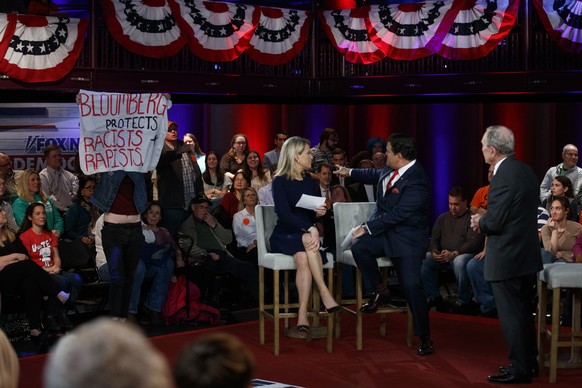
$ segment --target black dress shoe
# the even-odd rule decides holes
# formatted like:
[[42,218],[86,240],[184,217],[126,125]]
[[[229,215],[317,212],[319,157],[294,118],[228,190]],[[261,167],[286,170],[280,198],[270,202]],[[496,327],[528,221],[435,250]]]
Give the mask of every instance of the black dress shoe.
[[368,302],[361,306],[360,311],[364,313],[375,313],[378,309],[380,305],[390,303],[391,297],[390,292],[386,291],[381,293],[373,293],[371,297]]
[[[500,374],[504,374],[511,373],[512,367],[512,365],[507,365],[509,366],[500,366],[499,369]],[[536,366],[532,368],[531,372],[531,376],[534,377],[538,377],[539,375],[539,368],[536,364]]]
[[517,376],[510,372],[506,372],[508,373],[498,375],[496,376],[492,375],[487,378],[489,382],[495,383],[506,384],[528,384],[532,382],[531,377],[525,376]]
[[434,351],[433,346],[433,342],[430,337],[424,337],[420,339],[420,343],[419,347],[417,351],[417,354],[423,356],[432,354]]

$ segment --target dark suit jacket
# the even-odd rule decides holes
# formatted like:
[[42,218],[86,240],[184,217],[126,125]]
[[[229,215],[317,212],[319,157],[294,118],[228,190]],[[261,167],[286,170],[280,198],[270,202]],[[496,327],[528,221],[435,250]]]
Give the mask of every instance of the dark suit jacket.
[[377,184],[377,198],[375,210],[367,224],[372,236],[380,238],[386,255],[395,257],[413,255],[424,255],[428,248],[430,181],[425,171],[417,160],[414,165],[405,172],[385,194],[383,194],[382,180],[393,170],[389,168],[378,170],[373,168],[367,169],[352,169],[351,177],[356,181],[369,184]]
[[530,167],[511,156],[502,162],[490,183],[487,213],[481,218],[479,224],[481,231],[487,235],[486,254],[487,258],[484,270],[485,279],[489,281],[499,281],[523,276],[538,272],[542,267],[537,228],[537,215],[539,184],[536,176]]

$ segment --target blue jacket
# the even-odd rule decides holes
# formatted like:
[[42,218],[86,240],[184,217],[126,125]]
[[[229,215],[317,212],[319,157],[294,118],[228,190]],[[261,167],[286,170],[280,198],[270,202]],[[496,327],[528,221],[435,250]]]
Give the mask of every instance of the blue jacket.
[[108,212],[117,194],[120,185],[126,175],[133,181],[135,186],[134,191],[134,203],[138,213],[139,214],[143,213],[148,207],[147,192],[144,174],[139,172],[128,172],[119,170],[107,173],[101,173],[91,201],[96,206],[103,212]]

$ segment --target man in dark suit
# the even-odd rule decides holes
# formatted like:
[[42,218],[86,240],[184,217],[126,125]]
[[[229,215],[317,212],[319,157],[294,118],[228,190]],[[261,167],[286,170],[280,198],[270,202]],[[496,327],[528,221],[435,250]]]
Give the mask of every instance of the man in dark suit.
[[537,373],[538,368],[536,360],[537,354],[535,324],[533,317],[536,275],[542,267],[537,228],[538,181],[532,169],[514,158],[514,136],[511,130],[503,126],[490,126],[486,131],[482,139],[482,151],[486,163],[494,167],[493,176],[491,180],[486,214],[477,214],[472,217],[471,225],[475,230],[479,230],[487,236],[486,249],[487,258],[484,270],[485,279],[490,282],[494,294],[501,326],[509,351],[510,366],[500,366],[500,374],[487,377],[490,382],[511,384],[520,383],[530,383]]
[[338,170],[337,174],[350,176],[353,180],[368,184],[377,184],[377,198],[376,207],[369,221],[353,232],[354,241],[351,250],[366,282],[374,287],[374,293],[368,302],[362,306],[362,312],[373,313],[383,304],[389,303],[391,298],[388,288],[383,282],[376,260],[377,257],[389,256],[393,263],[413,316],[415,335],[420,337],[419,355],[432,354],[433,348],[429,327],[428,306],[420,281],[420,269],[428,248],[430,183],[426,173],[416,158],[416,145],[414,139],[402,134],[393,134],[388,140],[386,149],[387,167],[380,171],[374,168],[353,170],[343,167]]

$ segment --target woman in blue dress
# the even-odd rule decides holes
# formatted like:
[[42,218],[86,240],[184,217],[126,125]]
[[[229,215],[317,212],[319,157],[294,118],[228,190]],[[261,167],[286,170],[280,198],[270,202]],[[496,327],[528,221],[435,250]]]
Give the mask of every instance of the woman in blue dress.
[[316,221],[316,216],[323,216],[327,210],[324,203],[313,211],[295,206],[302,194],[318,196],[317,184],[305,172],[310,170],[313,158],[311,154],[309,140],[299,137],[291,137],[283,145],[276,175],[272,183],[272,188],[276,212],[278,217],[277,223],[270,239],[270,244],[272,251],[293,255],[297,269],[296,276],[296,286],[298,290],[299,304],[297,331],[305,333],[309,331],[309,323],[307,313],[308,301],[313,281],[317,285],[325,308],[328,313],[336,312],[342,309],[334,299],[326,285],[323,276],[323,264],[319,249],[320,245],[320,238],[318,230],[314,225]]

